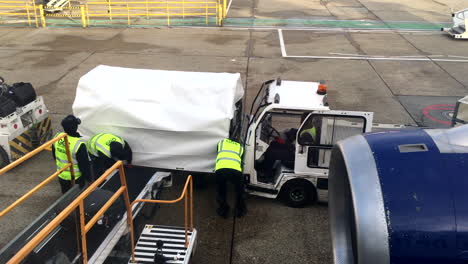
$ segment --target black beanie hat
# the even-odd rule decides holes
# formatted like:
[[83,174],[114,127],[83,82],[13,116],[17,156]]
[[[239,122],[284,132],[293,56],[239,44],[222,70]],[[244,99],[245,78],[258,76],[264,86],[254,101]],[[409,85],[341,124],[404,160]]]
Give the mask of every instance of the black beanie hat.
[[78,126],[81,122],[81,120],[73,115],[69,115],[63,119],[61,123],[62,126],[66,134],[72,134],[77,132]]

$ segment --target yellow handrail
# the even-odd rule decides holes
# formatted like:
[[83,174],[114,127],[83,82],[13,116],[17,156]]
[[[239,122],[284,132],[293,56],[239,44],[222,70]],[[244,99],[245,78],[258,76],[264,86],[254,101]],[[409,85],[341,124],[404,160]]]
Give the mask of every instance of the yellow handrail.
[[[161,1],[163,0],[131,0],[127,1],[119,0],[115,1],[111,0],[106,1],[100,0],[92,0],[81,6],[74,6],[71,2],[66,6],[60,9],[63,13],[53,13],[47,12],[46,7],[42,5],[36,5],[35,1],[28,0],[24,1],[14,0],[0,0],[0,15],[13,17],[24,16],[29,26],[34,26],[39,27],[39,23],[43,27],[47,27],[48,17],[80,17],[82,27],[85,28],[90,25],[90,18],[99,17],[105,17],[112,21],[114,18],[125,17],[129,26],[133,23],[132,19],[144,16],[148,19],[162,17],[166,17],[166,24],[170,27],[176,17],[180,17],[184,20],[188,17],[205,17],[205,24],[209,24],[209,17],[215,18],[215,24],[220,25],[226,16],[227,0],[197,0],[193,1],[187,0]],[[74,8],[79,11],[73,12]],[[13,20],[20,22],[23,20]]]
[[58,175],[67,169],[72,165],[68,163],[63,168],[58,171],[57,171],[32,189],[14,202],[7,207],[7,208],[0,212],[0,218],[7,214],[9,212],[23,202],[33,194],[40,189],[56,178]]
[[[75,179],[73,166],[71,154],[69,148],[65,148],[68,162],[61,170],[57,171],[32,189],[2,211],[0,213],[0,218],[2,217],[22,203],[36,192],[49,183],[62,172],[67,169],[71,170],[70,171],[72,184],[75,184]],[[2,175],[16,167],[42,151],[48,149],[51,145],[63,138],[65,142],[65,146],[68,146],[68,137],[65,133],[62,135],[58,136],[42,145],[1,169],[0,170],[0,175]]]
[[[142,199],[138,199],[132,202],[131,205],[132,209],[134,204],[142,202],[149,203],[172,204],[176,203],[184,199],[184,219],[185,225],[184,223],[185,229],[185,246],[188,247],[188,230],[193,231],[193,180],[191,175],[189,175],[184,186],[182,193],[177,199],[173,200],[158,200]],[[189,223],[187,220],[188,209],[190,214]],[[191,203],[190,204],[189,208],[187,203]],[[188,192],[188,188],[190,188],[189,190]]]
[[6,263],[11,264],[21,263],[36,246],[45,238],[64,220],[79,207],[80,215],[81,242],[83,262],[86,264],[88,260],[87,255],[87,251],[86,234],[97,221],[97,218],[104,214],[105,210],[109,208],[118,197],[118,195],[113,195],[111,199],[105,203],[103,207],[98,211],[88,224],[85,223],[84,214],[84,199],[90,195],[99,185],[103,183],[112,172],[117,169],[119,170],[120,178],[122,186],[117,193],[124,196],[127,212],[127,218],[132,240],[132,261],[134,261],[134,247],[133,224],[133,220],[130,222],[131,211],[125,178],[125,174],[122,161],[117,161],[113,166],[104,172],[104,174],[97,179],[53,219],[39,232],[20,250]]
[[[139,199],[130,203],[123,165],[123,161],[117,161],[112,167],[107,170],[53,219],[43,229],[30,239],[28,243],[9,260],[6,264],[14,264],[21,263],[40,242],[44,239],[64,220],[73,212],[78,208],[80,213],[79,219],[80,223],[81,248],[83,263],[87,264],[88,259],[86,234],[91,230],[98,220],[122,194],[123,196],[127,213],[127,220],[131,241],[131,260],[135,263],[135,244],[133,222],[132,208],[134,204],[142,202],[153,203],[171,204],[176,203],[184,199],[185,227],[185,246],[188,247],[188,230],[193,231],[193,182],[191,174],[187,179],[180,197],[174,200],[155,200]],[[112,172],[117,169],[119,170],[121,186],[117,191],[99,210],[86,224],[85,220],[84,199],[90,195],[97,187],[103,183]]]

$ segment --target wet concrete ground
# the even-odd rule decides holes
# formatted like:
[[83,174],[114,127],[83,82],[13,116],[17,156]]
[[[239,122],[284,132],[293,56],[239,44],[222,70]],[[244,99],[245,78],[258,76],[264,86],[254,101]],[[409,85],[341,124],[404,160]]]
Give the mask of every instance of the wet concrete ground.
[[[332,109],[341,110],[372,111],[376,122],[412,124],[435,127],[446,127],[450,117],[450,110],[456,99],[467,94],[468,78],[468,64],[464,62],[435,61],[359,60],[312,58],[309,56],[424,56],[428,58],[467,58],[466,42],[453,40],[438,32],[415,33],[393,32],[382,33],[299,30],[283,30],[284,46],[288,56],[300,56],[304,57],[283,57],[278,31],[265,29],[240,30],[223,28],[83,29],[40,29],[0,28],[0,74],[9,82],[31,82],[45,99],[51,114],[55,131],[59,131],[59,121],[70,112],[78,80],[85,73],[100,64],[139,68],[189,71],[240,72],[246,88],[247,104],[252,101],[262,82],[279,77],[290,80],[307,81],[325,80],[329,86],[329,101]],[[200,239],[194,263],[331,263],[331,253],[326,203],[300,209],[288,208],[279,201],[253,197],[248,197],[249,215],[240,219],[219,219],[216,215],[213,183],[206,188],[196,191],[196,217],[195,225],[200,232]],[[404,1],[376,0],[298,1],[234,0],[228,15],[232,17],[296,18],[371,19],[377,20],[450,21],[448,5],[457,8],[457,1]],[[44,153],[0,178],[0,207],[3,208],[52,173],[54,165],[49,153]],[[4,244],[46,208],[48,204],[60,195],[58,183],[54,183],[0,221],[0,246]],[[176,209],[162,208],[151,224],[176,224],[183,219]],[[166,198],[177,197],[184,179],[175,179],[175,187],[164,194]]]

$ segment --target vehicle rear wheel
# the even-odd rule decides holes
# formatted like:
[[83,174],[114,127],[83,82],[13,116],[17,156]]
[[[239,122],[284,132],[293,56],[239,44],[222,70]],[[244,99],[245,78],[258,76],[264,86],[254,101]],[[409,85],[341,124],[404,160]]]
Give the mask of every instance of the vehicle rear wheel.
[[283,200],[288,206],[296,208],[301,208],[307,205],[315,203],[317,199],[316,191],[314,186],[308,181],[304,180],[292,180],[294,181],[287,182],[282,189],[282,196]]
[[2,168],[8,165],[10,162],[8,155],[2,146],[1,148],[0,146],[0,168]]

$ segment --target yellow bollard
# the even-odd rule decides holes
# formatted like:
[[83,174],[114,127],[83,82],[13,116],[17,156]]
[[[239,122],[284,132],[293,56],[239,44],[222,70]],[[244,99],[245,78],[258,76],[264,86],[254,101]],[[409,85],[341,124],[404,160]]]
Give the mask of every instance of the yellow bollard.
[[221,4],[219,7],[219,15],[220,13],[219,18],[219,26],[222,26],[223,20],[223,8]]
[[[112,20],[112,13],[111,0],[108,0],[108,11],[110,20]],[[127,9],[128,7],[128,2],[127,4]]]
[[43,4],[39,5],[40,14],[42,27],[44,27],[45,28],[46,26],[46,22],[44,12],[43,5],[41,5]]
[[225,18],[227,14],[227,0],[223,0],[223,18]]
[[166,6],[167,12],[166,10],[167,14],[166,12],[167,18],[167,25],[170,26],[170,12],[169,8],[168,1],[166,0]]
[[37,12],[37,8],[35,2],[35,0],[33,0],[32,3],[33,3],[34,13],[35,23],[37,29],[39,27],[38,24]]
[[126,6],[127,4],[127,9],[128,21],[128,25],[129,27],[131,23],[130,18],[130,12],[128,2],[127,2]]
[[80,9],[81,15],[82,24],[83,28],[86,28],[87,27],[86,22],[86,20],[85,9],[83,5],[80,5]]

